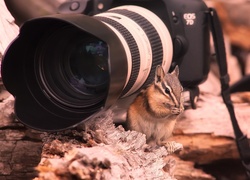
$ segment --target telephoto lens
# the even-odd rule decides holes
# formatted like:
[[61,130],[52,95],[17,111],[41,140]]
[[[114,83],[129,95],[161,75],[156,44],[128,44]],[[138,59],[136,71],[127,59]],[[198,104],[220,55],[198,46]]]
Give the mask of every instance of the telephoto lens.
[[20,29],[19,35],[11,44],[4,55],[1,69],[3,81],[7,89],[15,98],[15,113],[20,121],[30,127],[38,130],[47,131],[57,131],[72,127],[105,110],[115,104],[119,98],[125,98],[137,92],[153,81],[155,69],[157,65],[162,65],[167,72],[172,60],[173,50],[171,37],[167,27],[157,15],[150,11],[142,7],[130,5],[126,5],[117,7],[91,17],[81,14],[60,14],[37,18],[25,22]]

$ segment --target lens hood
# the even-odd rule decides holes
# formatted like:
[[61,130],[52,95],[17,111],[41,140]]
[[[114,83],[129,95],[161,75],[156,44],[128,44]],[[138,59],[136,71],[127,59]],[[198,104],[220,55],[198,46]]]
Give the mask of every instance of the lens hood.
[[[108,108],[115,103],[120,96],[123,88],[126,82],[127,74],[127,59],[125,51],[120,40],[112,30],[108,26],[96,19],[82,14],[57,14],[33,19],[26,22],[21,26],[19,35],[9,46],[4,55],[1,67],[1,70],[3,82],[6,88],[15,98],[15,112],[18,119],[23,123],[30,127],[38,130],[57,131],[71,127],[96,114],[103,109]],[[37,54],[39,54],[41,41],[46,41],[45,45],[52,43],[59,43],[54,39],[47,38],[51,35],[64,29],[66,27],[72,29],[72,33],[77,32],[81,35],[94,37],[106,43],[108,48],[107,66],[108,78],[107,77],[108,86],[103,98],[95,104],[86,105],[86,107],[70,107],[63,105],[59,105],[53,101],[53,97],[48,93],[46,91],[38,80],[38,74],[36,70],[39,63],[37,63]],[[63,34],[61,38],[72,37],[67,33]],[[52,63],[56,60],[52,58],[45,60]],[[55,78],[55,83],[58,83]]]

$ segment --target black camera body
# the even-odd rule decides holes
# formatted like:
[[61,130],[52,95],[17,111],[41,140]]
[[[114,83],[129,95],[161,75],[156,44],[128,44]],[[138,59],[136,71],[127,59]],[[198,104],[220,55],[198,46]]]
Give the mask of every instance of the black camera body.
[[[5,52],[1,69],[3,81],[8,91],[15,96],[15,111],[19,120],[32,128],[49,131],[65,129],[73,126],[112,106],[121,98],[126,98],[138,92],[152,82],[156,66],[161,64],[167,72],[177,65],[180,67],[180,81],[185,89],[194,89],[207,78],[209,70],[210,45],[209,36],[208,9],[204,2],[200,0],[115,0],[111,1],[103,0],[81,0],[65,3],[59,9],[60,14],[37,18],[25,22],[20,29],[20,33]],[[17,76],[12,75],[17,72]]]

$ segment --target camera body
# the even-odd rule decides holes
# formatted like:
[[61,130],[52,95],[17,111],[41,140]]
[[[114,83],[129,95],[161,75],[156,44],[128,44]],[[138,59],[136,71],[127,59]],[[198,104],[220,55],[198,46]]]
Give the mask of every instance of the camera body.
[[[171,71],[177,64],[180,69],[180,80],[184,89],[196,89],[198,85],[206,79],[209,69],[209,58],[210,54],[209,41],[208,9],[204,2],[200,0],[89,0],[79,0],[65,3],[59,9],[60,14],[53,15],[32,19],[26,22],[21,26],[19,34],[6,51],[3,58],[1,69],[3,82],[7,90],[15,96],[15,112],[19,120],[30,127],[40,130],[53,131],[65,129],[74,126],[108,108],[115,105],[119,99],[126,99],[147,86],[153,81],[156,65],[162,65],[165,71]],[[17,76],[12,75],[17,72]]]

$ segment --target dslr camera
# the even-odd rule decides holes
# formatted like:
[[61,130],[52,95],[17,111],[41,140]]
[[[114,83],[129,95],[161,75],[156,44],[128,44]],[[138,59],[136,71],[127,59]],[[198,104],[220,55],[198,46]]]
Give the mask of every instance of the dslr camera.
[[59,13],[26,21],[21,27],[19,35],[10,45],[4,55],[1,67],[2,79],[6,88],[15,98],[15,112],[19,120],[31,128],[47,131],[54,131],[69,128],[115,105],[119,100],[128,98],[134,95],[153,81],[156,65],[162,65],[166,72],[171,71],[177,64],[180,69],[180,80],[185,90],[196,91],[198,85],[206,79],[209,71],[210,46],[209,33],[208,6],[201,0],[75,0],[62,4],[59,8]]

